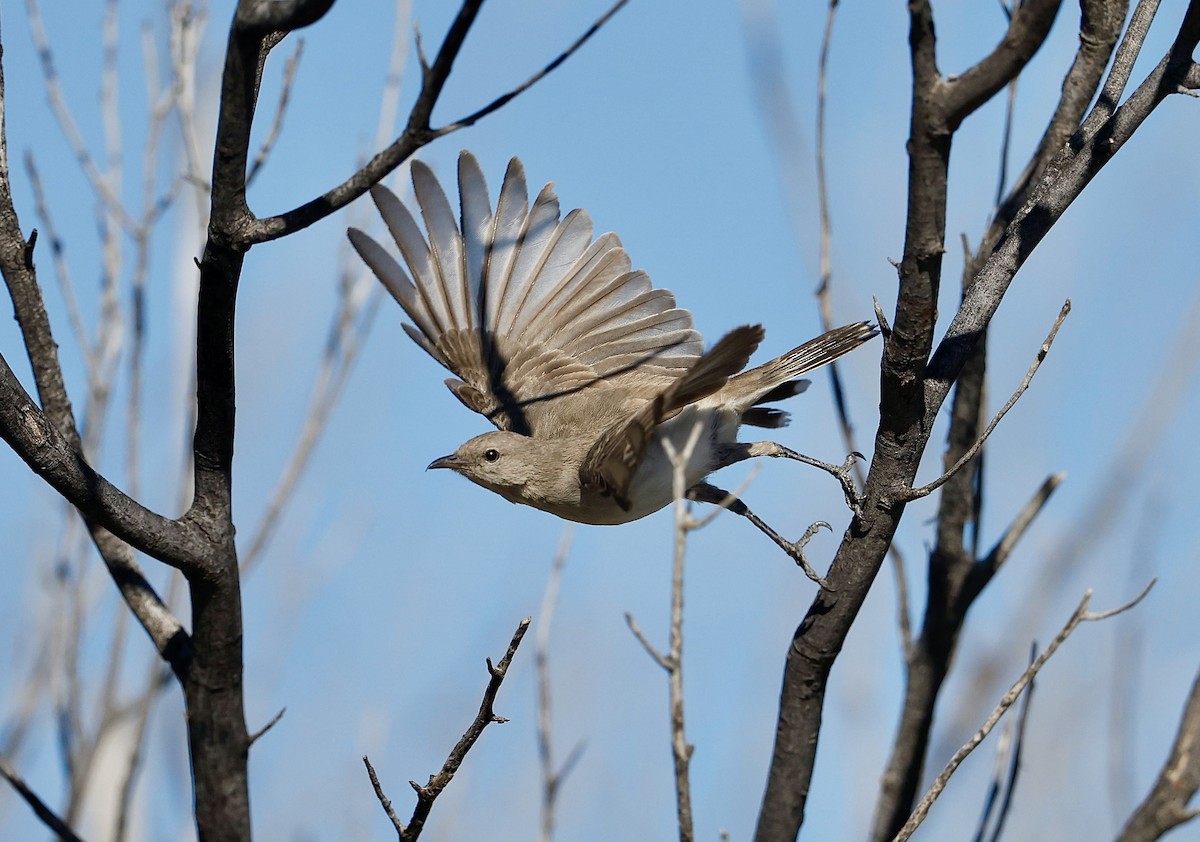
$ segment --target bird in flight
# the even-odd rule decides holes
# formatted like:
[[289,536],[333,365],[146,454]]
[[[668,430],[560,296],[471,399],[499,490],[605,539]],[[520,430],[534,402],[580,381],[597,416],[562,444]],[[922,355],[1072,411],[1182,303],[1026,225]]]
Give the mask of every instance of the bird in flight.
[[450,469],[515,503],[527,504],[574,522],[617,525],[647,516],[674,501],[672,452],[680,453],[698,425],[699,432],[683,469],[690,498],[729,505],[729,495],[704,481],[715,470],[758,455],[802,457],[773,442],[738,442],[739,426],[778,428],[788,423],[787,413],[767,405],[802,392],[809,382],[798,378],[852,350],[878,333],[871,323],[861,322],[837,328],[753,369],[743,370],[765,334],[761,325],[736,327],[706,352],[689,310],[679,308],[669,290],[653,288],[645,271],[635,269],[616,235],[607,232],[594,239],[590,216],[576,208],[563,217],[550,183],[530,203],[523,165],[511,159],[494,209],[478,161],[465,151],[458,158],[458,215],[429,167],[418,161],[411,165],[416,215],[383,185],[370,191],[405,265],[385,247],[358,229],[348,231],[353,246],[412,321],[402,327],[417,344],[455,376],[444,382],[463,404],[487,418],[499,429],[472,438],[428,467]]

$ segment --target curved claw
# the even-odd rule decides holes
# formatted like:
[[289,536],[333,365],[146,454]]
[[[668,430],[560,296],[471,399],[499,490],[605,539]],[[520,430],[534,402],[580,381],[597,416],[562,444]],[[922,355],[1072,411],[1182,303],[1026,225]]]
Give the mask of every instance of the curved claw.
[[827,521],[817,521],[810,525],[799,539],[793,545],[799,550],[806,546],[809,541],[817,534],[822,527],[832,532],[832,526]]

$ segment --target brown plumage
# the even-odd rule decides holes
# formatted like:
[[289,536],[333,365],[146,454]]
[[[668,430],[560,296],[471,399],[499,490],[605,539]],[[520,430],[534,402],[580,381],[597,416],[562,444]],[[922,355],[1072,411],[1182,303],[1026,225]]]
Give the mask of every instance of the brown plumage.
[[834,330],[756,368],[742,371],[764,336],[760,325],[735,328],[706,353],[688,311],[677,307],[670,291],[652,288],[645,273],[633,267],[615,234],[592,238],[591,220],[579,209],[560,219],[557,198],[548,184],[530,206],[522,165],[511,160],[494,211],[477,161],[465,151],[459,158],[460,212],[457,219],[430,169],[416,161],[412,167],[414,194],[429,239],[403,204],[383,186],[370,191],[407,266],[407,271],[379,244],[356,228],[349,231],[352,244],[414,322],[404,330],[456,377],[445,382],[464,405],[488,418],[499,430],[476,437],[430,466],[450,468],[514,502],[529,504],[573,521],[620,524],[656,511],[673,500],[672,469],[662,444],[669,439],[679,449],[698,423],[703,432],[686,469],[688,485],[700,483],[709,472],[751,454],[736,438],[740,424],[774,428],[787,424],[787,413],[763,405],[801,393],[808,384],[800,376],[841,356],[876,335],[874,327],[864,321]]

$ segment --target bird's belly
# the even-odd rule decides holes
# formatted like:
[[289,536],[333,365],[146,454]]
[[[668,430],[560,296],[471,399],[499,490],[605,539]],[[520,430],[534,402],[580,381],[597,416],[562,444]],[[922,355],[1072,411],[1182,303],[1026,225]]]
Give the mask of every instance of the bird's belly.
[[[627,496],[631,506],[628,510],[622,509],[613,498],[594,495],[595,500],[580,508],[588,518],[582,522],[608,525],[625,523],[642,518],[667,506],[675,499],[675,468],[663,442],[669,442],[675,454],[682,455],[687,451],[689,440],[695,431],[696,437],[684,469],[680,494],[704,479],[716,466],[715,446],[724,431],[726,413],[718,409],[693,405],[657,428],[634,475]],[[731,428],[736,437],[736,420]]]
[[664,442],[669,442],[675,454],[686,453],[692,434],[697,434],[684,470],[681,494],[704,479],[717,465],[717,446],[724,441],[736,439],[737,416],[717,406],[706,406],[694,404],[657,428],[647,446],[641,462],[632,479],[626,497],[631,505],[626,510],[613,498],[585,488],[578,500],[566,501],[561,505],[544,500],[532,501],[518,497],[509,499],[531,505],[570,521],[594,525],[619,525],[643,518],[671,504],[675,498],[674,468]]

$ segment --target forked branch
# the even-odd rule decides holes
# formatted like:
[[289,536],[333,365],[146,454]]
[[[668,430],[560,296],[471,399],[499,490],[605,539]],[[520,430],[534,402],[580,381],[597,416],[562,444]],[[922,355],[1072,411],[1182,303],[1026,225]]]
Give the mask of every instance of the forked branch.
[[425,786],[409,781],[417,796],[417,804],[407,826],[401,823],[384,791],[368,758],[363,758],[376,795],[396,830],[400,842],[411,842],[419,838],[435,801],[452,779],[467,755],[488,725],[508,721],[494,713],[494,703],[512,660],[531,622],[527,616],[519,624],[503,657],[495,666],[489,657],[486,661],[490,679],[475,719],[451,751],[439,772],[431,776]]
[[550,74],[586,43],[629,0],[618,0],[570,46],[524,82],[473,113],[437,129],[431,126],[432,113],[469,31],[484,0],[465,0],[432,62],[427,64],[422,55],[422,83],[406,128],[396,140],[343,182],[315,199],[282,214],[255,220],[246,227],[244,234],[247,245],[273,240],[309,226],[355,200],[428,142],[474,123],[497,110]]
[[909,820],[893,838],[893,842],[906,842],[925,819],[933,803],[940,795],[951,777],[961,764],[988,735],[1004,714],[1015,702],[1050,658],[1081,623],[1104,620],[1129,610],[1142,601],[1156,583],[1153,579],[1136,598],[1117,608],[1101,612],[1092,612],[1087,609],[1093,591],[1088,590],[1074,612],[1054,639],[1004,695],[995,708],[972,738],[957,751],[920,801]]

